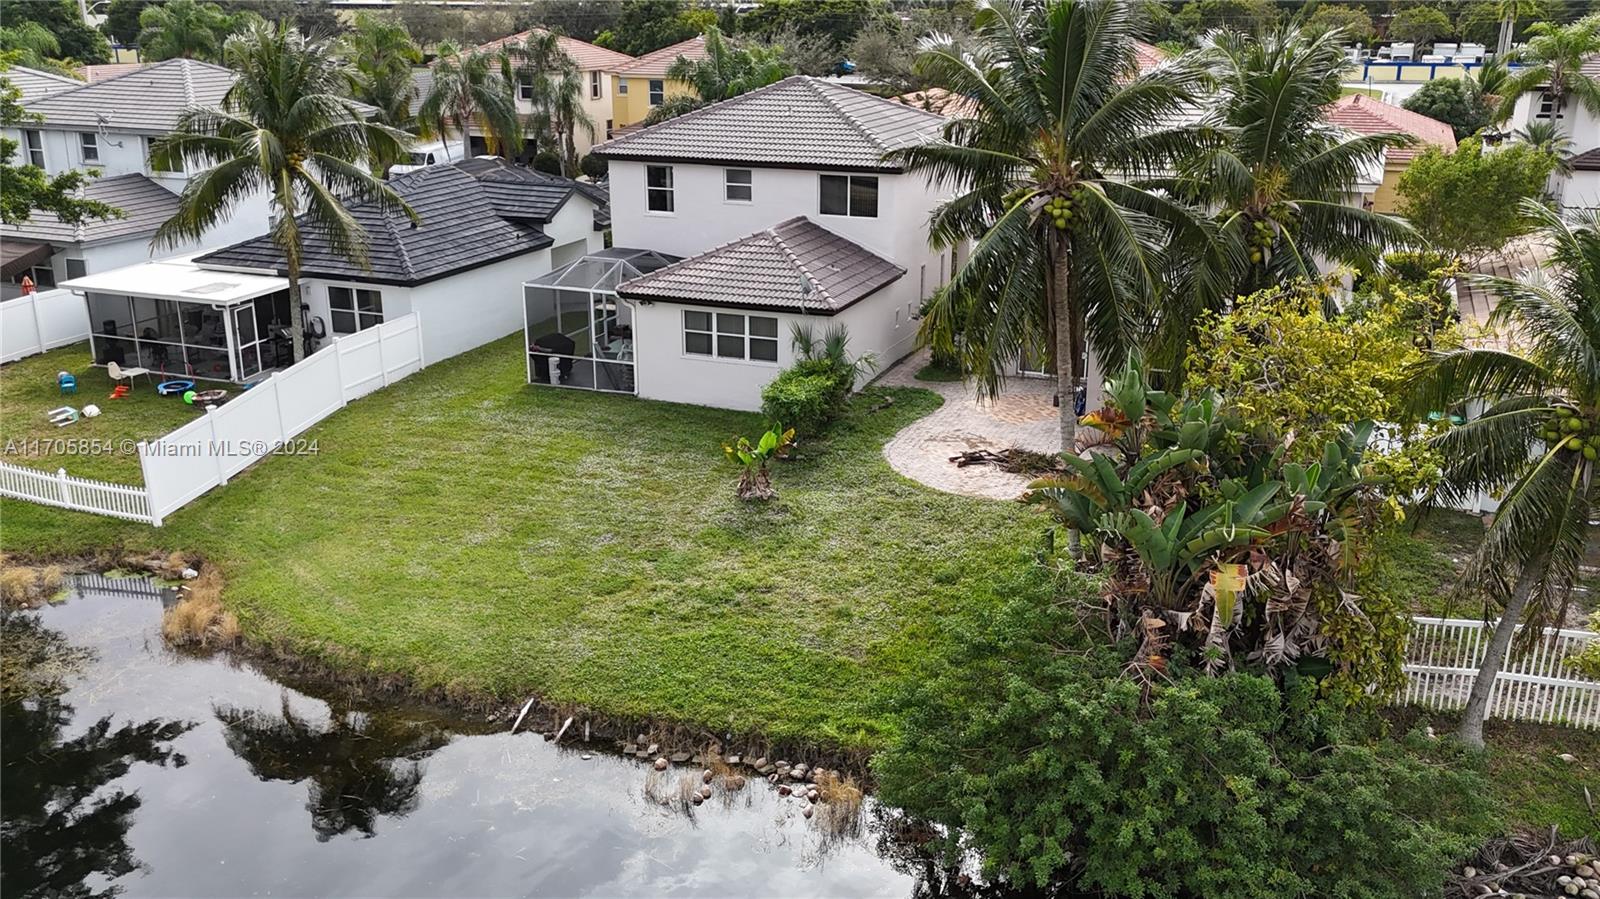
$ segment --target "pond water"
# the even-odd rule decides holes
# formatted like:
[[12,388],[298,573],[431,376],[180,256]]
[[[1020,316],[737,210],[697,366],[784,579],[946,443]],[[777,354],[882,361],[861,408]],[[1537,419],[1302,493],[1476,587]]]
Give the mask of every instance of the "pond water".
[[531,733],[490,732],[426,709],[357,702],[329,690],[289,686],[226,656],[195,657],[165,649],[158,631],[165,592],[137,579],[112,588],[99,580],[76,582],[67,600],[35,612],[10,614],[4,630],[8,684],[26,678],[28,698],[7,697],[0,723],[0,892],[5,896],[485,896],[930,896],[938,890],[897,856],[869,799],[859,835],[829,838],[801,814],[806,802],[782,797],[761,779],[695,807],[662,804],[647,795],[651,767],[595,747],[558,747]]

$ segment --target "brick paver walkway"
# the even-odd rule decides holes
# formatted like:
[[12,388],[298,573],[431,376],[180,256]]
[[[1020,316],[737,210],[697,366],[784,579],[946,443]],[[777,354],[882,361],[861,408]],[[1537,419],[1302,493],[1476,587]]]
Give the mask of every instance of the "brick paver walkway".
[[1012,447],[1051,453],[1060,452],[1059,416],[1053,403],[1054,383],[1043,379],[1011,379],[997,401],[979,400],[971,383],[917,381],[913,375],[929,360],[925,350],[903,360],[878,379],[882,385],[922,387],[941,394],[946,402],[936,411],[904,428],[884,446],[884,453],[891,466],[900,473],[936,489],[957,494],[1009,500],[1021,495],[1030,479],[989,466],[958,467],[948,459],[962,451],[988,449],[997,451]]

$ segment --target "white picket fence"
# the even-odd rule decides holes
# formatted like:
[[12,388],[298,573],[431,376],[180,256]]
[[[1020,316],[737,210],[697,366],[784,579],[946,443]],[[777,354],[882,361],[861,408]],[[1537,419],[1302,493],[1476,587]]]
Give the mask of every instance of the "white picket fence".
[[[1600,682],[1587,678],[1564,663],[1590,642],[1600,639],[1600,634],[1574,629],[1544,629],[1542,639],[1524,655],[1512,657],[1497,676],[1489,704],[1488,717],[1567,725],[1587,729],[1600,728]],[[1417,618],[1406,648],[1407,685],[1395,702],[1443,710],[1458,709],[1464,707],[1494,627],[1477,620]]]
[[269,454],[298,452],[293,439],[351,401],[393,383],[426,366],[418,316],[414,313],[338,339],[290,368],[275,372],[233,399],[160,438],[138,444],[143,480],[142,488],[72,477],[62,470],[55,475],[0,461],[0,495],[37,503],[161,525],[164,518]]
[[29,294],[0,303],[0,364],[89,339],[91,326],[85,297],[64,289]]

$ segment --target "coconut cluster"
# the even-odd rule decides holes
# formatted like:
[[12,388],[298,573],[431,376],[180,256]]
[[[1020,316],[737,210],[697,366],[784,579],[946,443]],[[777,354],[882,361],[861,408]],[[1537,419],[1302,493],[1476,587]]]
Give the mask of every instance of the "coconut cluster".
[[1065,231],[1069,228],[1073,213],[1072,208],[1073,204],[1070,197],[1058,195],[1049,198],[1043,205],[1043,211],[1057,230]]
[[1255,219],[1253,223],[1253,233],[1249,234],[1250,256],[1251,263],[1260,264],[1270,251],[1275,239],[1275,234],[1270,223],[1263,219]]
[[1569,408],[1560,408],[1544,424],[1541,435],[1548,444],[1573,452],[1580,452],[1586,460],[1593,461],[1600,459],[1600,424],[1580,417],[1577,411]]

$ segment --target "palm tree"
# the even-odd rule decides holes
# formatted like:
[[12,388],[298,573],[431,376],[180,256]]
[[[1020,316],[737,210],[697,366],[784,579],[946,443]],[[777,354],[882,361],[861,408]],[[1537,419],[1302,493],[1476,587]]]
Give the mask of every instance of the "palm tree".
[[510,81],[531,86],[533,108],[531,129],[554,145],[562,160],[562,174],[573,178],[579,173],[575,135],[578,129],[584,129],[592,142],[596,133],[596,124],[583,107],[583,78],[577,65],[561,47],[559,37],[553,33],[534,28],[520,47],[508,48],[504,62]]
[[1203,73],[1181,59],[1140,76],[1134,54],[1137,20],[1132,4],[1115,0],[1010,0],[983,7],[974,19],[974,36],[960,45],[947,38],[928,38],[915,65],[919,76],[974,101],[972,117],[950,120],[941,141],[898,149],[886,157],[956,194],[933,213],[929,241],[941,250],[971,239],[972,251],[931,305],[920,336],[943,355],[957,353],[953,335],[960,332],[962,363],[992,396],[1033,347],[1052,353],[1060,392],[1062,448],[1072,451],[1077,423],[1073,398],[1085,385],[1086,348],[1092,347],[1108,370],[1123,364],[1163,286],[1163,245],[1171,223],[1197,224],[1189,209],[1134,181],[1169,169],[1176,155],[1206,138],[1199,128],[1171,123],[1186,106],[1199,101]]
[[1564,176],[1572,173],[1573,142],[1556,122],[1549,120],[1532,120],[1513,134],[1515,140],[1547,152],[1556,160],[1555,172]]
[[447,42],[440,45],[438,57],[433,67],[433,82],[416,115],[426,136],[437,134],[444,137],[452,127],[460,134],[464,159],[472,158],[471,135],[473,128],[479,129],[491,153],[521,151],[523,128],[517,113],[515,98],[516,82],[505,76],[499,55],[487,52],[464,51]]
[[755,44],[739,46],[730,45],[716,26],[706,28],[705,58],[692,60],[683,56],[678,57],[668,69],[667,78],[693,85],[702,102],[713,102],[727,99],[776,82],[792,73],[776,47]]
[[1600,454],[1600,217],[1591,211],[1570,222],[1542,204],[1526,200],[1523,207],[1553,251],[1544,266],[1517,279],[1486,277],[1475,279],[1501,296],[1492,320],[1515,336],[1513,349],[1464,348],[1432,355],[1416,373],[1412,382],[1414,411],[1446,410],[1459,403],[1480,402],[1488,406],[1481,415],[1440,435],[1432,441],[1445,460],[1443,500],[1452,501],[1482,491],[1504,491],[1498,511],[1459,583],[1483,589],[1491,602],[1504,606],[1470,693],[1459,731],[1462,740],[1480,748],[1488,700],[1519,621],[1536,628],[1560,621],[1593,525],[1600,517],[1600,487],[1596,459]]
[[173,58],[187,58],[214,61],[219,59],[224,42],[235,26],[233,19],[214,3],[202,3],[195,0],[168,0],[162,4],[145,7],[139,14],[140,31],[138,41],[141,57],[155,61]]
[[355,69],[351,88],[357,98],[377,108],[384,123],[396,127],[405,127],[411,119],[411,104],[417,97],[411,68],[422,61],[422,53],[401,21],[367,12],[357,13],[353,28],[343,39],[343,53]]
[[7,65],[17,65],[77,77],[71,61],[59,58],[60,44],[54,34],[37,22],[25,21],[12,25],[0,26],[0,52],[6,56]]
[[[171,246],[199,239],[209,228],[229,218],[238,202],[261,191],[269,191],[275,214],[270,236],[284,255],[290,294],[291,328],[297,335],[303,331],[301,301],[302,232],[308,227],[327,239],[336,252],[365,265],[367,238],[345,203],[373,202],[416,219],[414,211],[368,169],[370,163],[399,156],[410,138],[401,131],[365,120],[354,102],[340,95],[350,76],[348,65],[337,58],[328,40],[308,40],[290,25],[261,22],[227,41],[223,55],[238,77],[217,108],[193,107],[183,113],[174,132],[152,145],[152,165],[201,171],[184,186],[177,213],[157,230],[151,245]],[[295,361],[301,359],[302,344],[294,342]]]
[[1583,62],[1600,51],[1600,17],[1590,16],[1565,26],[1542,22],[1529,27],[1530,38],[1510,56],[1520,67],[1507,77],[1497,93],[1500,97],[1499,120],[1509,119],[1521,95],[1532,92],[1540,92],[1548,97],[1556,114],[1560,115],[1568,99],[1575,99],[1591,116],[1600,116],[1600,80],[1583,73]]
[[1323,108],[1338,99],[1347,62],[1337,33],[1317,33],[1285,25],[1254,38],[1227,31],[1210,36],[1200,52],[1218,85],[1204,123],[1227,137],[1221,143],[1187,158],[1173,187],[1179,196],[1214,211],[1224,248],[1202,264],[1222,267],[1213,280],[1226,287],[1222,294],[1190,289],[1176,291],[1173,300],[1191,308],[1168,317],[1162,343],[1164,362],[1183,352],[1189,323],[1199,308],[1296,278],[1317,278],[1321,263],[1356,265],[1375,262],[1386,246],[1410,239],[1410,231],[1400,220],[1350,204],[1363,170],[1380,170],[1386,149],[1411,143],[1404,134],[1357,135],[1327,123]]

